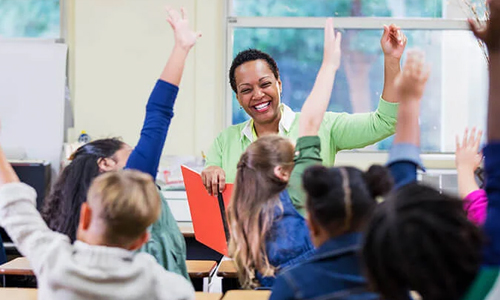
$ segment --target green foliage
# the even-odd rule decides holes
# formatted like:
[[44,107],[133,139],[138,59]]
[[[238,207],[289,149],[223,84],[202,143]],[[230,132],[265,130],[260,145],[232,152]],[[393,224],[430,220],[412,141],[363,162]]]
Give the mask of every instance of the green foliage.
[[60,8],[59,0],[0,0],[0,36],[7,37],[46,37],[55,38],[60,36]]

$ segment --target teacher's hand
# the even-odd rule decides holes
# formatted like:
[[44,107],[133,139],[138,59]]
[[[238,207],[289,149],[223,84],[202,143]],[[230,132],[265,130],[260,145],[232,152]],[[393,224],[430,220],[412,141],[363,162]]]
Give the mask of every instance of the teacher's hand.
[[389,26],[384,25],[384,31],[383,35],[381,39],[381,45],[383,52],[386,57],[391,57],[397,59],[401,59],[407,43],[407,37],[401,32],[400,27],[393,24]]
[[210,195],[216,195],[221,192],[225,189],[225,173],[223,169],[217,166],[209,166],[202,171],[201,175],[203,183],[207,190]]

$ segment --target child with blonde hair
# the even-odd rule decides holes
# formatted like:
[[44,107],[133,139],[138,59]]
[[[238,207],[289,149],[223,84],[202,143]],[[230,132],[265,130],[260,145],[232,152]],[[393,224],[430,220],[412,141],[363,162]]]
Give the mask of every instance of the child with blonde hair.
[[144,253],[135,253],[149,238],[148,228],[159,216],[162,203],[151,175],[131,170],[105,173],[94,180],[88,192],[87,201],[82,204],[76,242],[72,245],[68,236],[50,230],[41,217],[35,206],[36,200],[36,193],[34,189],[20,181],[10,165],[0,146],[0,226],[4,227],[20,252],[27,257],[38,280],[38,291],[39,299],[194,299],[194,290],[190,283],[181,276],[164,270],[151,255]]

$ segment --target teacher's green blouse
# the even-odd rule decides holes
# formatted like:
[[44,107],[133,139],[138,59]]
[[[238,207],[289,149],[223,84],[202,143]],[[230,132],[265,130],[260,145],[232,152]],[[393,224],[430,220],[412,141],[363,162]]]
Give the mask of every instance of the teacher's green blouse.
[[[373,144],[394,134],[396,125],[398,104],[385,101],[381,98],[376,112],[355,114],[326,112],[318,134],[321,140],[321,156],[324,165],[330,166],[334,164],[336,153],[341,150],[360,148]],[[250,144],[257,138],[253,125],[253,119],[230,127],[220,133],[207,153],[206,166],[219,166],[226,172],[226,182],[231,183],[235,181],[236,167],[241,155]],[[279,126],[279,135],[290,138],[294,143],[297,139],[300,113],[295,113],[287,105],[281,104],[282,116]]]

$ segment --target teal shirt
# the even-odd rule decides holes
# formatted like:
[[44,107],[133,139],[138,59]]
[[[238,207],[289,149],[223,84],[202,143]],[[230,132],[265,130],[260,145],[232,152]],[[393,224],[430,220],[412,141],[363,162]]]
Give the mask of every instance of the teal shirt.
[[139,251],[148,253],[155,257],[156,261],[167,270],[178,274],[190,280],[187,270],[186,263],[186,246],[184,238],[175,219],[172,214],[168,205],[161,192],[160,191],[161,204],[162,202],[160,216],[156,222],[151,225],[150,232],[151,236],[149,240]]
[[[326,112],[318,134],[321,140],[321,158],[324,165],[330,166],[334,165],[336,153],[341,150],[360,148],[373,144],[394,134],[396,125],[398,104],[387,102],[381,99],[376,112],[355,114]],[[226,182],[234,182],[236,171],[236,167],[241,155],[252,142],[251,136],[243,132],[249,125],[250,120],[227,128],[219,134],[207,154],[206,161],[206,166],[219,166],[226,172]],[[298,136],[300,113],[286,112],[290,109],[286,107],[282,116],[283,126],[280,127],[280,135],[288,137],[295,143]]]

